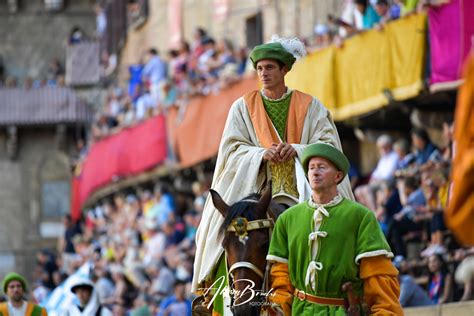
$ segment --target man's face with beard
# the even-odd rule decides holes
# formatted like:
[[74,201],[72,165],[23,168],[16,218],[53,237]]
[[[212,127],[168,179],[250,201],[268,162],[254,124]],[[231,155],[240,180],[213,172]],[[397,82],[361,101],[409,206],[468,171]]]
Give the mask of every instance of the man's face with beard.
[[7,295],[11,302],[21,302],[23,299],[24,294],[24,290],[22,284],[18,281],[14,280],[10,282],[9,283],[7,287]]

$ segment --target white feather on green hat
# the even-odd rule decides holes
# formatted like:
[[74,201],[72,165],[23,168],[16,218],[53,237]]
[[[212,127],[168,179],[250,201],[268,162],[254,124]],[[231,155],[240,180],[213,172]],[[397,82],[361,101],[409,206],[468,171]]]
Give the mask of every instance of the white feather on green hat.
[[304,44],[296,37],[292,38],[282,38],[277,35],[273,35],[270,42],[264,44],[258,45],[251,51],[250,55],[250,59],[252,62],[255,69],[256,69],[257,64],[260,60],[269,59],[276,60],[281,62],[285,64],[290,71],[295,61],[305,56],[306,54],[306,49]]

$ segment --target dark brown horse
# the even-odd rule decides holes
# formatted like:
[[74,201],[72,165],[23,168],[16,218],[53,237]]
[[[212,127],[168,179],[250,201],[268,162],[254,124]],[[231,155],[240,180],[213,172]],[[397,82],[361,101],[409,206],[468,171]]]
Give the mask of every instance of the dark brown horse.
[[235,315],[251,316],[260,314],[260,309],[265,301],[266,291],[265,283],[267,274],[266,269],[267,265],[266,258],[270,241],[272,228],[278,216],[283,212],[284,208],[271,202],[271,185],[268,185],[262,195],[253,194],[230,206],[226,204],[216,191],[210,190],[214,205],[224,217],[224,222],[220,230],[225,234],[223,244],[226,254],[228,273],[228,280],[232,301],[231,309]]

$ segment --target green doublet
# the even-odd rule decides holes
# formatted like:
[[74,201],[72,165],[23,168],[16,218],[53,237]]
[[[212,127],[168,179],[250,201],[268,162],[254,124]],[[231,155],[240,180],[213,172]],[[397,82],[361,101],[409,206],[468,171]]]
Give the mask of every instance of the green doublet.
[[266,111],[269,117],[278,133],[278,134],[284,142],[286,138],[285,135],[286,125],[288,114],[291,97],[292,93],[290,92],[281,99],[273,100],[266,98],[262,96],[263,103]]
[[[340,201],[325,206],[311,207],[311,203],[307,201],[291,207],[278,218],[274,229],[267,259],[288,264],[291,283],[296,288],[304,291],[309,294],[329,298],[341,298],[345,296],[341,289],[342,284],[348,281],[352,282],[355,294],[361,296],[363,289],[363,282],[359,277],[359,259],[366,257],[371,257],[380,255],[393,256],[373,212],[355,202],[340,197]],[[292,308],[292,315],[345,315],[344,307],[320,305],[294,298]]]

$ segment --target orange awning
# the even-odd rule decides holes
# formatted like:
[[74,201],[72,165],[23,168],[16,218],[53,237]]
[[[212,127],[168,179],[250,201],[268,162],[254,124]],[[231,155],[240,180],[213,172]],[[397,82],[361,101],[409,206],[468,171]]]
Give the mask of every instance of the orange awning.
[[220,141],[229,110],[234,101],[240,97],[245,93],[258,88],[257,78],[248,78],[239,82],[231,87],[221,91],[216,95],[212,94],[204,97],[193,98],[187,106],[181,119],[178,108],[174,108],[169,111],[167,122],[172,146],[176,153],[180,162],[181,167],[188,167],[210,158],[216,155],[218,151]]

